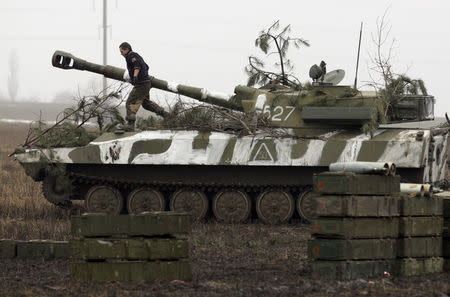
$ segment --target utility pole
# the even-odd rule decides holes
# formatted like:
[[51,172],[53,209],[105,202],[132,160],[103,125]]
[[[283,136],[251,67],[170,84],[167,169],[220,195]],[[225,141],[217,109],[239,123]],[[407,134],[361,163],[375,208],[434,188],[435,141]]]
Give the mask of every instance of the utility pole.
[[[103,0],[103,65],[107,65],[107,0]],[[107,80],[104,76],[103,78],[103,92],[106,92],[107,84]]]

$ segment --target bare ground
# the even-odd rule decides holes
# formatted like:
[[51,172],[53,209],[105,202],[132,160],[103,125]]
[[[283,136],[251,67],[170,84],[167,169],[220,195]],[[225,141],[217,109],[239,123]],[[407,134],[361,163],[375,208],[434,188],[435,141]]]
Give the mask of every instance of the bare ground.
[[[196,223],[192,229],[190,254],[194,278],[193,282],[149,283],[83,283],[71,280],[68,261],[36,261],[0,260],[0,296],[253,296],[450,296],[450,272],[419,277],[395,277],[348,281],[343,282],[315,280],[310,278],[306,250],[306,244],[309,237],[309,227],[298,223],[279,226],[270,226],[254,223],[242,225],[228,225],[213,223]],[[23,239],[51,239],[64,240],[70,238],[69,215],[45,201],[40,192],[40,186],[25,175],[15,161],[7,156],[23,139],[26,131],[26,126],[0,124],[0,238]]]

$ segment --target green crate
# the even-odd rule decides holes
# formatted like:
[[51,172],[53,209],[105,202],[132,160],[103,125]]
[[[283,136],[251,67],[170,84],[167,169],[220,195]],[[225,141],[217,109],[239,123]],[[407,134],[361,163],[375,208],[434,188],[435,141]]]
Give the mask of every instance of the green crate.
[[450,237],[450,218],[445,218],[444,221],[442,230],[444,238],[445,237]]
[[450,218],[450,191],[446,191],[444,192],[438,193],[434,195],[434,196],[442,199],[443,215],[446,218]]
[[17,259],[42,259],[46,260],[59,259],[67,259],[69,254],[68,250],[68,242],[57,241],[37,240],[32,240],[28,241],[22,241],[17,243]]
[[450,272],[450,259],[448,258],[446,259],[444,259],[443,271],[448,272]]
[[313,179],[314,191],[325,194],[365,195],[387,195],[398,194],[400,191],[400,176],[394,176],[373,175],[363,174],[358,174],[346,172],[326,172],[314,175]]
[[443,257],[450,258],[450,238],[448,237],[444,237],[443,240]]
[[312,221],[312,232],[316,237],[337,238],[344,238],[348,239],[355,238],[398,238],[398,218],[319,218]]
[[442,237],[409,237],[405,238],[399,238],[397,241],[397,257],[409,257],[413,258],[418,257],[442,257],[442,248],[443,244]]
[[418,236],[426,236],[441,235],[443,230],[443,217],[399,217],[399,237]]
[[149,236],[147,237],[182,234],[188,234],[191,222],[191,217],[188,213],[166,212],[153,212],[134,215],[125,215],[89,214],[85,214],[81,216],[72,217],[72,231],[74,237],[113,237],[117,236],[121,237],[134,236]]
[[394,195],[390,196],[345,195],[323,195],[314,198],[317,204],[316,211],[317,216],[326,217],[386,217],[399,216],[399,196]]
[[322,261],[319,260],[311,262],[311,270],[313,278],[325,279],[348,280],[361,278],[382,277],[384,272],[389,272],[393,270],[396,260],[382,260],[348,261]]
[[116,259],[139,260],[176,259],[187,258],[189,250],[187,239],[167,238],[127,238],[121,239],[101,238],[86,238],[84,239],[74,239],[70,241],[71,254],[73,259],[99,260],[104,259]]
[[81,281],[139,281],[162,281],[181,280],[188,281],[192,280],[192,269],[189,261],[185,260],[181,260],[177,261],[154,261],[150,262],[134,261],[102,262],[71,262],[71,274],[73,279]]
[[447,197],[443,199],[443,216],[446,218],[450,218],[450,197]]
[[400,276],[414,276],[435,273],[443,272],[444,260],[442,257],[436,257],[434,258],[410,258],[398,259],[396,264],[395,273]]
[[435,196],[431,197],[411,197],[407,195],[402,195],[400,202],[400,208],[399,206],[401,216],[443,216],[443,206],[442,199]]
[[333,239],[314,239],[309,241],[308,248],[309,255],[311,259],[332,260],[364,260],[387,259],[392,259],[396,258],[396,239],[355,239],[351,240]]
[[13,240],[9,240],[3,239],[5,240],[0,240],[0,259],[12,259],[16,257],[16,251],[17,241]]

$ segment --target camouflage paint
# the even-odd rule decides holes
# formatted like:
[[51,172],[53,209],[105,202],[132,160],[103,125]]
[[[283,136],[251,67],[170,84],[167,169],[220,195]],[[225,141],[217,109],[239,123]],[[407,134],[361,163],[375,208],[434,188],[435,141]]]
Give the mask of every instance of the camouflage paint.
[[[216,132],[204,133],[196,131],[160,130],[121,134],[106,133],[93,141],[85,147],[30,150],[14,156],[24,165],[38,163],[42,160],[59,163],[103,164],[194,165],[235,165],[258,166],[328,166],[331,162],[350,161],[389,162],[394,161],[398,168],[425,168],[424,182],[436,182],[444,179],[448,135],[445,133],[433,136],[431,130],[423,130],[423,137],[418,140],[417,136],[418,130],[390,129],[378,129],[372,138],[364,134],[343,130],[336,130],[321,134],[316,137],[300,137],[297,130],[295,136],[277,137],[262,134],[240,137],[232,134]],[[436,158],[436,162],[429,161]]]

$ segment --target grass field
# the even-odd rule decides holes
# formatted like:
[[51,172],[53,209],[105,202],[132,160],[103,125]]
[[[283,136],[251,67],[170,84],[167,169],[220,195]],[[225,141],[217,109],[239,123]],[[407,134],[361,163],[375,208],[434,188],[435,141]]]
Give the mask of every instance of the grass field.
[[14,125],[0,124],[0,234],[0,238],[25,239],[31,239],[52,238],[61,240],[68,238],[69,223],[68,222],[69,217],[66,212],[52,205],[45,200],[41,193],[40,183],[36,183],[24,173],[20,166],[13,158],[8,156],[18,144],[23,143],[28,127],[27,125]]
[[[213,223],[198,223],[193,225],[190,244],[191,248],[190,253],[194,276],[193,282],[153,283],[149,284],[105,283],[100,284],[75,282],[70,280],[68,261],[38,261],[0,260],[0,296],[146,296],[340,296],[450,296],[450,272],[420,277],[405,277],[377,278],[369,280],[357,280],[345,282],[312,280],[309,276],[306,245],[310,235],[308,226],[297,224],[271,226],[255,223],[235,225]],[[12,152],[15,146],[23,141],[28,126],[0,124],[0,238],[25,239],[47,239],[68,240],[70,233],[69,214],[45,201],[40,191],[40,184],[34,182],[24,174],[20,167],[8,154]]]

